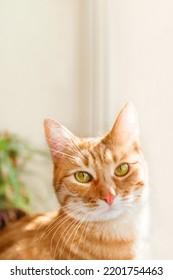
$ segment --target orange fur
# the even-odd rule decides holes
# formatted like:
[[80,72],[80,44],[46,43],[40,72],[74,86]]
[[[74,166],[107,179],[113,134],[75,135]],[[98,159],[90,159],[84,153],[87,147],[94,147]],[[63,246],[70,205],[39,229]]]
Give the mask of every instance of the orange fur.
[[[45,120],[45,132],[47,140],[51,153],[54,165],[54,189],[60,204],[60,209],[54,213],[39,215],[32,217],[25,217],[13,224],[6,227],[0,234],[0,259],[135,259],[139,257],[139,253],[141,246],[147,235],[147,210],[148,206],[147,199],[148,195],[147,172],[146,164],[140,148],[139,133],[136,114],[135,110],[131,104],[128,104],[119,115],[111,131],[105,136],[101,138],[80,138],[75,136],[61,125],[54,121],[50,120]],[[85,183],[76,182],[74,174],[78,171],[86,171],[92,175],[92,181]],[[119,177],[115,175],[114,171],[119,164],[127,163],[129,167],[129,171],[125,176]]]

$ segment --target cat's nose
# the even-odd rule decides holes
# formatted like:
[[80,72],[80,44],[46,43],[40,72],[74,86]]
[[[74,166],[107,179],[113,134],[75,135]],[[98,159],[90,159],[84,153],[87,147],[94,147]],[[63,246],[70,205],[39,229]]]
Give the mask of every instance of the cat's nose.
[[109,192],[108,192],[102,196],[101,199],[105,201],[108,205],[111,205],[112,204],[114,199],[116,195]]

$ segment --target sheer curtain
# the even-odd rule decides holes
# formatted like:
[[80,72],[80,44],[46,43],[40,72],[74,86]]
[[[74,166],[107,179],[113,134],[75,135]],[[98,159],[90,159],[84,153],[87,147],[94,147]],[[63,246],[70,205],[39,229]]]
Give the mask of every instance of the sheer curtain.
[[108,128],[109,124],[108,111],[109,87],[109,82],[108,80],[109,76],[108,69],[109,65],[108,36],[108,8],[107,1],[101,0],[91,1],[93,0],[83,0],[81,6],[82,14],[81,18],[80,25],[82,24],[80,40],[81,49],[83,54],[81,58],[80,65],[84,74],[82,80],[80,80],[81,93],[81,99],[88,104],[86,111],[83,111],[85,114],[84,122],[88,124],[88,131],[85,132],[95,136],[99,131],[102,132]]

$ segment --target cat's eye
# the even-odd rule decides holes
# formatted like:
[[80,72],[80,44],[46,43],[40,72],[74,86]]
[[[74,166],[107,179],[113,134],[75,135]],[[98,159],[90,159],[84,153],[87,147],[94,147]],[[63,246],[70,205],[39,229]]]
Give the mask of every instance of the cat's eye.
[[119,176],[124,176],[128,173],[129,169],[129,165],[126,163],[124,163],[120,165],[115,169],[115,175],[121,177]]
[[79,171],[75,173],[74,176],[77,181],[81,183],[87,183],[91,181],[92,180],[92,176],[87,172],[81,171]]

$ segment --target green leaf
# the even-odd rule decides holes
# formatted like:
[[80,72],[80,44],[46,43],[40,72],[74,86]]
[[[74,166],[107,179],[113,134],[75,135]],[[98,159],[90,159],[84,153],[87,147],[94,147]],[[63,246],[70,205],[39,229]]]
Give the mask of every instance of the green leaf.
[[16,204],[19,198],[19,188],[20,188],[16,175],[16,173],[10,162],[10,161],[6,156],[4,159],[4,162],[6,166],[8,169],[8,173],[10,182],[14,190],[14,200]]

